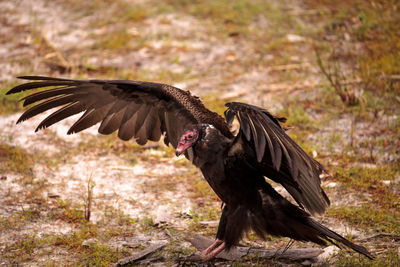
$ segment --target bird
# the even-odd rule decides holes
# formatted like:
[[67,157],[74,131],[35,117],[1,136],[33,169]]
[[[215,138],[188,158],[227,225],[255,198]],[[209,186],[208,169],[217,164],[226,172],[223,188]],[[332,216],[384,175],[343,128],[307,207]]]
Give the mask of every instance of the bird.
[[[53,108],[59,108],[52,112],[37,126],[36,131],[46,128],[68,117],[83,112],[81,116],[69,129],[67,134],[77,133],[99,123],[98,133],[107,135],[117,131],[119,138],[125,141],[133,139],[140,145],[144,145],[148,141],[158,141],[163,137],[164,145],[173,145],[177,156],[183,155],[201,170],[203,176],[223,204],[215,241],[199,255],[205,260],[211,260],[224,250],[229,251],[251,230],[263,239],[269,235],[289,238],[300,241],[308,241],[324,246],[331,244],[341,247],[346,246],[371,259],[375,258],[365,247],[357,245],[313,219],[314,215],[324,214],[331,202],[321,186],[321,176],[327,173],[323,165],[310,156],[296,143],[291,139],[282,125],[287,120],[273,115],[264,108],[240,102],[231,102],[224,104],[227,108],[223,116],[206,108],[199,98],[184,90],[165,84],[141,81],[119,80],[78,80],[40,76],[22,76],[17,78],[31,81],[16,86],[8,91],[7,95],[34,89],[39,89],[21,99],[24,107],[30,106],[18,119],[17,124]],[[268,179],[282,185],[292,197],[291,201],[277,192],[272,186]],[[236,121],[238,129],[233,129]]]

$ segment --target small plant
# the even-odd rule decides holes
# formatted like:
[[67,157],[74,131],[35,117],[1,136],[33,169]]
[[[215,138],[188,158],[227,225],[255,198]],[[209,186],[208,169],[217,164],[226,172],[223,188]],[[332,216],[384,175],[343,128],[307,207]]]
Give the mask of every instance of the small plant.
[[341,67],[337,61],[329,65],[326,69],[318,52],[315,48],[315,52],[317,60],[317,64],[319,68],[323,74],[328,80],[331,85],[340,98],[343,103],[349,106],[354,106],[360,104],[361,100],[360,96],[354,88],[350,88],[347,84],[353,84],[353,82],[346,81],[345,76],[341,70]]
[[91,211],[93,196],[93,190],[95,186],[95,182],[91,179],[93,178],[91,176],[88,180],[87,185],[87,195],[84,200],[85,204],[85,219],[86,221],[90,221]]

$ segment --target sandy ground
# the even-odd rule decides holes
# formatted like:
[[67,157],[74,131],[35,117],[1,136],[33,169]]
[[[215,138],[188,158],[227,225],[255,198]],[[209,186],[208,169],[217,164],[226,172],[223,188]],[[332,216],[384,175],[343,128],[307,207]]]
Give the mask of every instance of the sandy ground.
[[[60,1],[31,0],[0,1],[0,76],[0,81],[7,86],[15,81],[15,76],[23,74],[46,75],[66,75],[48,64],[49,60],[74,67],[68,75],[78,77],[81,65],[119,69],[118,74],[131,72],[150,80],[158,73],[168,69],[174,76],[187,75],[190,79],[176,82],[172,85],[191,90],[199,96],[216,95],[224,99],[240,99],[258,105],[268,104],[268,109],[275,111],[282,107],[279,99],[288,97],[287,88],[291,93],[307,97],[311,95],[303,85],[314,85],[322,81],[317,68],[311,65],[308,58],[293,54],[289,60],[295,69],[299,67],[308,74],[301,84],[304,91],[285,85],[275,74],[279,67],[258,67],[250,64],[244,74],[232,76],[229,85],[222,81],[221,74],[228,70],[234,72],[244,71],[235,65],[236,60],[246,58],[249,48],[245,42],[237,42],[234,38],[221,40],[207,35],[206,24],[186,14],[165,14],[145,19],[142,23],[145,27],[130,26],[127,32],[136,39],[146,39],[144,47],[121,52],[99,52],[91,48],[104,34],[113,32],[113,24],[92,28],[98,14],[82,15],[83,11],[75,7],[67,8]],[[135,151],[136,163],[132,164],[117,154],[105,151],[80,150],[77,154],[59,157],[64,151],[78,149],[82,143],[97,136],[97,126],[93,127],[79,134],[66,135],[68,128],[76,120],[77,116],[68,119],[49,129],[35,133],[35,127],[46,117],[46,113],[19,124],[15,124],[21,113],[0,116],[0,142],[23,149],[34,155],[42,155],[48,158],[61,158],[61,162],[54,166],[42,161],[35,163],[32,171],[34,179],[46,184],[43,196],[54,206],[54,200],[68,201],[81,207],[86,199],[88,182],[94,183],[91,221],[95,223],[110,220],[110,212],[120,211],[136,219],[151,218],[154,223],[167,223],[170,227],[188,231],[191,214],[199,199],[193,198],[190,188],[193,184],[181,178],[171,189],[157,188],[159,180],[194,173],[194,169],[182,163],[185,159],[170,157],[166,151],[155,146],[140,150],[140,156]],[[321,149],[336,149],[342,151],[340,147],[327,148],[328,138],[335,132],[345,137],[343,143],[351,142],[350,137],[361,142],[374,137],[375,122],[352,126],[352,119],[344,116],[308,139],[319,143]],[[29,208],[35,204],[14,201],[27,193],[29,185],[21,183],[21,175],[11,172],[0,175],[7,178],[1,180],[0,201],[0,216],[7,217]],[[66,234],[74,231],[74,225],[61,220],[45,221],[39,220],[14,230],[0,232],[0,251],[12,242],[33,233],[40,237],[46,234]],[[50,259],[57,264],[63,262],[67,265],[72,262],[67,251],[57,247],[52,253],[40,253],[26,265],[39,266]],[[336,231],[361,239],[371,234],[330,218],[324,218],[323,222]],[[339,204],[355,204],[359,198],[349,195],[345,198],[340,194],[335,194],[335,188],[340,189],[340,184],[327,180],[324,185],[331,193],[332,202]],[[143,234],[136,237],[137,241],[147,245],[153,240],[163,240],[169,238],[161,231],[149,235]],[[286,37],[289,43],[301,44],[309,49],[306,39],[293,33],[288,33]],[[395,155],[389,151],[383,153],[378,162],[393,162]],[[332,247],[328,247],[321,261],[331,257]],[[115,11],[111,4],[109,9],[102,11],[105,17]],[[268,22],[260,19],[255,27],[268,26]],[[119,239],[110,241],[110,245],[118,246]],[[5,266],[11,263],[0,258],[0,264]],[[264,61],[272,60],[275,55],[266,55]],[[384,117],[389,122],[394,121],[397,117]],[[366,146],[365,152],[378,153]],[[206,81],[201,74],[209,70]],[[217,210],[220,203],[216,201],[212,206]],[[349,136],[349,130],[353,126],[353,137]],[[320,115],[314,114],[313,119],[318,120]],[[286,194],[284,190],[278,187],[279,192]],[[184,241],[181,246],[190,246]],[[85,72],[84,78],[91,75]]]

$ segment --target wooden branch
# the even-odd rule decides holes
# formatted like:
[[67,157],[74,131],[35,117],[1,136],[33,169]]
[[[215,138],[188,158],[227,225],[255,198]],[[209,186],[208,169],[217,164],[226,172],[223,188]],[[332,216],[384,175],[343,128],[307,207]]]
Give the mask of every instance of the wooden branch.
[[146,258],[150,255],[164,248],[167,244],[167,242],[162,242],[164,243],[155,244],[139,252],[133,254],[133,255],[120,259],[116,265],[114,266],[122,266],[129,265],[137,261],[142,260]]
[[[283,253],[283,249],[266,249],[254,248],[243,246],[235,246],[228,252],[224,251],[215,257],[222,259],[229,260],[236,260],[245,256],[267,259],[272,259],[272,258],[289,260],[296,261],[316,258],[319,254],[323,253],[323,249],[319,248],[303,248],[289,249],[284,252]],[[195,237],[187,240],[198,250],[201,251],[207,248],[213,241],[210,239],[200,235],[196,235]],[[202,260],[197,256],[189,259],[193,261]]]

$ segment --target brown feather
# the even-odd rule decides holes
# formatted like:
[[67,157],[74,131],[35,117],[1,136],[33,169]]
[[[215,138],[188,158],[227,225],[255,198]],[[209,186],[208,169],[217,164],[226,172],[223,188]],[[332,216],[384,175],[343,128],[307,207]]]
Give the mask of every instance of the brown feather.
[[[150,110],[150,106],[146,105],[141,105],[141,106],[137,111],[137,118],[134,129],[134,132],[137,133],[139,132],[140,128],[142,128],[143,124],[147,117]],[[143,134],[145,134],[144,132]]]
[[[26,120],[40,113],[55,107],[67,105],[51,115],[43,121],[38,129],[49,126],[64,118],[81,111],[85,111],[81,118],[71,126],[69,133],[77,132],[100,122],[99,133],[108,134],[119,129],[118,136],[125,140],[135,136],[141,137],[139,142],[144,143],[143,139],[156,141],[162,134],[166,135],[164,141],[176,146],[179,138],[186,126],[204,123],[211,124],[222,132],[226,137],[233,138],[228,126],[222,117],[206,108],[199,99],[188,92],[168,85],[148,82],[115,80],[114,81],[92,80],[87,81],[35,76],[23,76],[22,79],[30,79],[35,81],[17,86],[11,89],[8,94],[44,87],[56,87],[51,89],[31,94],[23,99],[25,105],[35,104],[23,114],[19,121]],[[135,115],[139,109],[139,114]]]
[[68,131],[68,134],[77,133],[94,125],[103,120],[105,116],[113,104],[114,103],[109,103],[107,104],[98,108],[93,108],[86,110],[86,112],[82,115],[80,119],[73,124]]
[[37,115],[53,108],[63,105],[67,104],[73,101],[76,101],[76,96],[74,95],[61,95],[63,96],[56,97],[41,103],[28,109],[28,110],[24,112],[18,120],[17,123],[19,123]]
[[[232,121],[235,115],[240,123],[240,130],[244,135],[237,135],[237,138],[246,138],[248,142],[244,142],[250,149],[254,151],[254,161],[250,161],[250,155],[246,156],[255,169],[260,169],[269,178],[283,185],[298,203],[313,214],[322,214],[329,205],[329,200],[322,189],[319,176],[324,169],[322,165],[317,162],[303,151],[285,132],[279,123],[283,119],[275,117],[265,110],[251,105],[235,102],[225,104],[229,107],[225,113],[227,120]],[[268,149],[271,153],[266,153],[264,149]]]
[[69,85],[73,84],[73,82],[69,81],[48,81],[44,82],[32,82],[19,85],[13,88],[6,93],[7,95],[16,93],[32,89],[46,87],[52,86]]
[[125,113],[127,106],[124,107],[124,108],[120,110],[115,113],[110,114],[105,117],[102,122],[98,130],[99,133],[107,135],[112,133],[117,130],[118,130],[122,122],[123,117]]
[[75,87],[66,86],[66,87],[55,88],[55,89],[38,92],[27,96],[21,99],[20,101],[24,101],[23,106],[26,106],[45,99],[56,96],[61,95],[69,95],[73,93],[77,90]]
[[63,107],[50,115],[44,120],[39,124],[35,131],[46,128],[52,125],[53,124],[58,122],[66,118],[79,113],[85,110],[85,108],[81,103],[77,102],[73,102]]

